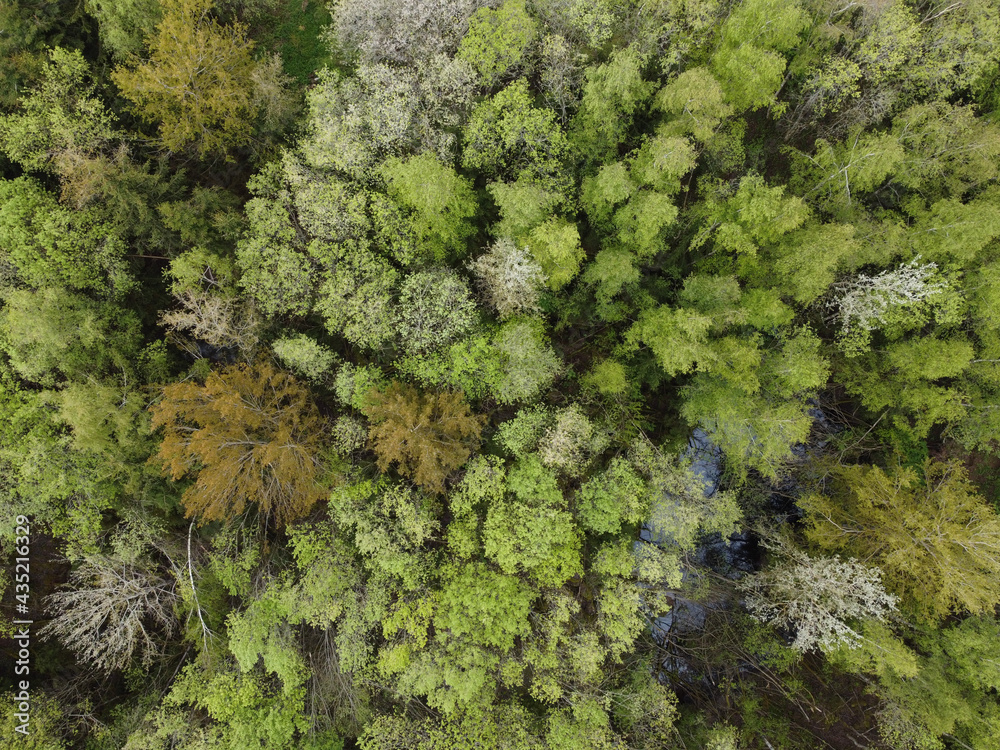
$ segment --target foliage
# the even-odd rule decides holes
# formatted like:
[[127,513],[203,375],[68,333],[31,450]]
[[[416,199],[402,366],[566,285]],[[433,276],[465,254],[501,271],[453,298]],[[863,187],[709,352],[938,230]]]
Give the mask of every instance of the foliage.
[[135,315],[109,303],[99,303],[81,295],[55,287],[49,287],[38,291],[18,290],[8,294],[4,311],[5,347],[12,367],[24,380],[50,386],[63,379],[84,380],[89,376],[99,377],[132,371],[140,344],[139,321]]
[[545,275],[549,289],[560,290],[579,273],[580,265],[584,258],[584,252],[580,242],[579,232],[575,224],[567,221],[553,218],[537,226],[528,236],[526,240],[528,248]]
[[614,458],[606,470],[592,477],[581,485],[576,497],[581,523],[586,529],[599,533],[618,533],[623,523],[628,524],[640,523],[648,517],[650,497],[645,483],[623,458]]
[[146,38],[151,37],[162,18],[162,8],[159,0],[88,0],[87,5],[88,12],[97,20],[102,43],[107,47],[116,58],[124,59],[142,52]]
[[44,65],[42,82],[23,102],[22,111],[0,118],[0,147],[9,157],[29,170],[55,171],[66,179],[71,175],[75,164],[82,158],[91,157],[111,149],[116,141],[115,118],[96,95],[96,86],[90,77],[87,63],[81,52],[57,47],[49,51],[50,61]]
[[0,180],[0,240],[3,244],[5,286],[13,282],[32,287],[65,286],[72,289],[97,291],[109,298],[118,297],[130,290],[134,284],[124,257],[126,248],[122,238],[93,211],[72,211],[62,206],[35,179],[23,177],[14,180]]
[[369,395],[365,413],[373,423],[369,435],[383,471],[395,463],[401,474],[412,477],[418,485],[432,492],[444,492],[444,481],[451,472],[464,464],[478,444],[484,417],[472,414],[461,393],[449,392],[422,394],[412,387],[393,380],[387,387]]
[[466,28],[470,18],[481,5],[473,0],[453,0],[440,4],[419,0],[350,0],[332,6],[334,39],[342,49],[357,53],[364,63],[385,61],[404,65],[415,63],[436,54],[453,52]]
[[[11,0],[0,4],[0,347],[0,546],[7,557],[30,555],[32,592],[53,603],[50,638],[31,654],[33,743],[103,750],[502,748],[828,747],[995,748],[1000,729],[995,670],[998,528],[990,484],[1000,448],[1000,76],[999,0],[829,2],[670,0]],[[76,571],[45,563],[61,547]],[[24,587],[12,568],[0,588]]]
[[509,404],[534,399],[547,387],[562,369],[562,362],[548,343],[543,327],[538,321],[528,318],[513,318],[502,326],[493,341],[494,347],[505,357],[500,380],[494,393],[498,401]]
[[320,418],[306,390],[289,375],[266,363],[255,365],[235,365],[218,372],[210,372],[204,384],[180,383],[165,386],[162,400],[152,406],[153,428],[165,428],[159,455],[165,470],[176,480],[188,474],[196,474],[195,483],[183,494],[187,516],[197,516],[202,523],[215,520],[233,521],[252,502],[264,516],[282,525],[303,515],[322,497],[319,424]]
[[160,139],[169,150],[179,152],[190,146],[202,157],[229,152],[250,144],[255,134],[253,123],[261,108],[261,97],[274,74],[251,58],[252,44],[241,25],[222,26],[210,16],[211,0],[162,0],[163,17],[149,43],[149,59],[130,68],[119,68],[113,74],[113,79],[125,96],[133,102],[136,112],[149,122],[159,123]]
[[845,466],[834,471],[833,497],[812,494],[801,501],[807,512],[807,538],[822,549],[843,550],[880,566],[888,589],[899,594],[910,609],[925,618],[944,618],[952,612],[966,610],[975,614],[991,609],[1000,599],[995,580],[998,563],[994,552],[1000,533],[1000,520],[971,484],[964,469],[954,462],[927,462],[921,476],[911,468],[901,467],[888,472],[876,466]]

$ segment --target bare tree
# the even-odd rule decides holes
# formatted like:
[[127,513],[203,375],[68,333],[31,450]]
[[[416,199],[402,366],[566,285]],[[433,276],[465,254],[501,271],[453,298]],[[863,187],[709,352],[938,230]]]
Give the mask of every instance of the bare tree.
[[253,308],[225,295],[211,292],[186,290],[175,297],[182,307],[160,314],[160,324],[165,326],[177,345],[197,358],[201,356],[198,340],[218,349],[236,348],[244,361],[252,361],[256,352],[258,341],[259,320]]
[[39,632],[43,635],[54,635],[82,659],[108,672],[125,667],[137,652],[143,665],[149,665],[159,653],[164,634],[172,634],[177,624],[172,605],[177,599],[175,578],[163,576],[150,564],[126,562],[116,557],[96,555],[87,558],[69,577],[70,590],[53,594],[46,598],[47,608],[54,618]]

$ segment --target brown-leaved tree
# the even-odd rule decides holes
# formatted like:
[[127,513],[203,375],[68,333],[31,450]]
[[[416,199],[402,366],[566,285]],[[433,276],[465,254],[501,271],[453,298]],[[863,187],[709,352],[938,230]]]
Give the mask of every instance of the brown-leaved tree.
[[401,474],[412,478],[416,484],[429,491],[440,493],[444,491],[444,479],[453,471],[465,463],[478,444],[485,417],[472,414],[461,392],[420,393],[416,388],[394,381],[383,389],[372,391],[366,413],[373,423],[369,433],[381,471],[396,463]]
[[164,427],[164,439],[158,453],[173,480],[196,473],[196,481],[185,493],[183,498],[188,516],[198,516],[202,522],[232,518],[242,513],[248,503],[255,503],[266,517],[273,516],[279,526],[306,514],[325,493],[318,480],[323,469],[319,457],[320,417],[306,389],[289,374],[278,370],[271,364],[237,365],[209,374],[203,385],[187,382],[165,386],[163,400],[151,407],[153,428]]

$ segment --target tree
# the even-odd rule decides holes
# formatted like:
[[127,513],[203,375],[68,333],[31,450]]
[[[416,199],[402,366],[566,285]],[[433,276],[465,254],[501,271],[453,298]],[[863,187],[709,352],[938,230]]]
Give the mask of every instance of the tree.
[[412,478],[419,486],[436,493],[444,492],[444,481],[451,472],[464,464],[478,444],[485,417],[471,414],[469,407],[460,392],[421,393],[411,386],[394,381],[385,388],[369,394],[365,413],[373,423],[369,433],[380,467],[384,472],[395,462],[401,474]]
[[70,590],[55,593],[46,598],[46,605],[53,618],[41,631],[41,635],[54,635],[86,661],[106,672],[126,668],[137,651],[143,666],[147,667],[162,650],[162,639],[176,628],[173,605],[177,598],[174,578],[163,575],[146,561],[121,559],[104,556],[92,556],[70,574]]
[[640,523],[648,518],[650,497],[644,482],[623,458],[616,457],[605,470],[595,475],[582,484],[575,498],[575,502],[582,525],[589,530],[598,533],[618,533],[623,523],[628,524]]
[[378,348],[393,336],[396,317],[393,305],[392,293],[398,274],[386,259],[374,253],[365,242],[334,244],[315,241],[309,244],[310,254],[318,266],[326,268],[325,279],[317,290],[316,311],[324,316],[328,332],[341,335],[356,345],[366,348]]
[[[260,321],[253,306],[220,292],[187,290],[174,297],[180,305],[178,309],[162,312],[159,323],[166,327],[172,338],[197,359],[202,357],[201,341],[219,351],[236,350],[245,361],[251,361],[255,355],[259,338]],[[191,337],[187,338],[177,332],[184,332]]]
[[533,259],[526,248],[522,248],[509,238],[499,238],[488,251],[469,263],[469,267],[478,278],[481,290],[489,303],[497,312],[501,320],[523,313],[539,312],[538,302],[545,277],[541,268]]
[[642,70],[647,58],[634,47],[615,51],[608,62],[587,68],[585,72],[586,79],[580,108],[571,125],[574,145],[588,157],[596,161],[601,161],[615,153],[619,144],[624,142],[633,118],[647,103],[655,87],[654,83],[643,80]]
[[5,110],[15,106],[25,89],[37,83],[43,75],[48,49],[57,46],[74,47],[80,45],[80,40],[76,33],[83,16],[83,4],[75,0],[13,0],[0,5],[0,27],[5,31],[0,37],[0,104]]
[[262,311],[269,315],[284,314],[304,315],[310,310],[314,299],[315,273],[305,253],[306,240],[298,229],[292,213],[293,197],[279,165],[273,163],[266,166],[246,183],[252,196],[244,206],[247,229],[236,249],[236,259],[241,272],[239,283],[242,289],[256,301]]
[[899,314],[898,308],[920,308],[931,297],[939,294],[947,288],[947,283],[934,277],[938,266],[934,263],[919,264],[919,256],[895,270],[884,271],[875,276],[862,274],[836,285],[837,296],[826,303],[828,308],[836,308],[836,316],[841,326],[841,336],[848,337],[854,331],[861,330],[854,337],[861,336],[861,346],[871,331],[888,324]]
[[91,157],[109,150],[120,137],[114,130],[115,119],[96,95],[96,86],[90,79],[88,65],[81,52],[57,47],[49,51],[50,60],[45,64],[43,81],[25,97],[20,112],[0,117],[0,146],[9,157],[29,170],[55,171],[63,177],[69,174],[79,157]]
[[562,369],[562,361],[550,346],[541,321],[529,318],[512,318],[503,325],[493,339],[493,345],[504,357],[499,381],[495,389],[495,396],[499,402],[508,404],[535,399],[550,384]]
[[699,247],[710,238],[720,248],[741,256],[754,257],[762,246],[777,242],[781,237],[798,228],[808,219],[810,211],[801,198],[793,196],[785,197],[785,186],[768,187],[761,175],[751,174],[742,178],[735,194],[710,196],[706,202],[707,215],[706,228],[692,241],[692,248]]
[[479,170],[489,176],[509,175],[515,179],[522,175],[527,181],[543,179],[559,174],[568,146],[566,138],[552,111],[533,106],[526,79],[520,78],[474,108],[464,132],[463,167]]
[[725,103],[722,86],[709,70],[703,67],[696,67],[685,71],[657,92],[655,99],[656,108],[674,117],[666,127],[665,133],[690,134],[703,143],[709,140],[724,119],[732,113],[732,108]]
[[243,512],[249,502],[257,505],[261,513],[281,526],[303,515],[325,494],[319,480],[323,469],[320,458],[321,419],[305,388],[290,375],[277,370],[269,363],[253,365],[235,365],[218,372],[210,372],[203,385],[186,381],[164,387],[162,400],[151,406],[153,429],[164,427],[164,438],[158,453],[166,472],[176,481],[189,474],[196,474],[194,483],[183,495],[187,516],[198,516],[200,521],[231,520]]
[[391,159],[382,166],[382,173],[386,180],[388,195],[408,212],[419,254],[440,262],[452,257],[460,257],[466,254],[468,239],[476,232],[470,220],[476,215],[478,206],[469,181],[461,177],[451,168],[442,164],[434,155],[425,153],[404,160]]
[[336,5],[333,14],[333,36],[343,50],[359,54],[362,63],[389,62],[405,67],[434,55],[454,52],[474,12],[484,4],[478,0],[348,0]]
[[133,374],[141,343],[140,321],[132,312],[108,303],[100,303],[64,289],[50,287],[36,292],[20,289],[9,294],[2,314],[6,336],[4,346],[13,368],[24,379],[50,387],[63,380],[84,380],[123,373]]
[[809,25],[809,16],[797,3],[789,5],[772,0],[749,0],[740,4],[720,27],[720,43],[711,60],[712,72],[723,85],[726,103],[731,104],[736,111],[755,109],[772,104],[781,85],[787,61],[778,52],[793,49],[798,43],[798,34]]
[[818,647],[825,650],[844,644],[855,648],[862,637],[851,625],[851,621],[868,620],[883,621],[895,608],[898,598],[886,593],[881,583],[881,571],[862,564],[852,558],[845,562],[838,558],[812,557],[784,542],[774,549],[784,557],[777,564],[742,581],[741,588],[747,595],[746,608],[760,621],[795,630],[794,650],[805,651]]
[[807,538],[823,550],[840,550],[881,567],[887,587],[902,596],[905,606],[924,618],[936,620],[963,609],[975,614],[991,610],[1000,600],[997,577],[1000,572],[1000,519],[975,489],[962,466],[955,462],[926,462],[922,475],[908,466],[887,471],[875,466],[847,466],[834,469],[830,496],[814,494],[802,498],[801,505],[806,511]]
[[[424,58],[411,68],[395,68],[384,64],[362,63],[353,76],[345,77],[335,72],[324,70],[319,73],[319,83],[307,93],[308,114],[304,137],[300,141],[300,148],[305,162],[312,168],[339,171],[357,179],[368,180],[379,165],[389,157],[403,157],[414,153],[431,152],[445,165],[452,162],[456,145],[455,131],[471,103],[474,73],[466,63],[443,56]],[[453,176],[452,184],[461,184],[461,180]]]
[[586,416],[578,405],[574,404],[556,413],[553,425],[541,436],[538,446],[538,454],[545,465],[570,476],[576,476],[582,472],[593,455],[599,453],[606,444],[606,436],[601,433]]
[[[293,750],[301,746],[297,737],[308,730],[310,724],[303,714],[305,692],[301,689],[287,693],[273,690],[269,681],[254,673],[244,674],[232,666],[211,672],[192,664],[187,664],[175,679],[161,706],[150,714],[149,723],[131,735],[126,746],[131,750],[162,750],[166,748],[191,748],[206,744],[229,748],[265,746],[279,750]],[[194,708],[200,709],[205,713],[195,714]]]
[[522,241],[533,229],[546,220],[557,206],[568,203],[562,184],[558,178],[537,179],[522,174],[515,182],[494,182],[487,185],[487,190],[500,211],[501,219],[490,227],[491,233],[498,238],[509,237],[517,242]]
[[580,242],[579,231],[575,223],[562,219],[552,217],[532,230],[526,240],[527,246],[546,276],[549,288],[555,291],[561,289],[578,274],[585,254]]
[[444,580],[437,611],[434,616],[435,630],[447,633],[447,637],[457,639],[466,638],[482,646],[495,647],[504,654],[514,647],[515,639],[527,635],[530,631],[529,613],[537,592],[519,579],[498,573],[481,563],[471,563],[446,569],[441,576]]
[[260,112],[260,96],[273,81],[263,82],[260,76],[268,71],[251,57],[253,42],[247,38],[245,28],[238,23],[228,26],[221,25],[211,17],[211,0],[162,0],[163,16],[149,45],[149,59],[131,69],[117,68],[111,77],[140,116],[159,125],[160,138],[167,148],[177,153],[191,146],[201,158],[215,154],[225,154],[251,144],[255,135],[254,122]]
[[156,33],[156,28],[162,17],[162,10],[160,0],[87,0],[87,12],[97,19],[101,41],[116,59],[125,60],[142,52],[145,40]]
[[288,367],[311,380],[320,381],[331,371],[337,356],[329,349],[305,334],[299,334],[295,336],[283,337],[273,342],[272,349],[277,357]]
[[62,285],[73,289],[95,291],[108,298],[120,297],[135,285],[125,257],[127,246],[115,228],[102,220],[94,209],[75,211],[59,204],[55,197],[33,178],[21,177],[14,180],[0,180],[0,258],[6,259],[6,274],[25,285],[36,288]]
[[450,343],[469,331],[476,321],[476,307],[470,296],[467,284],[452,271],[445,269],[418,272],[407,277],[401,286],[399,308],[399,330],[404,348],[412,352],[419,352],[437,349]]
[[457,57],[464,59],[474,67],[481,78],[484,86],[489,88],[497,81],[522,67],[528,49],[537,34],[537,23],[527,12],[523,0],[506,0],[499,9],[484,7],[476,11],[469,20],[469,29],[463,38],[458,50]]
[[509,476],[509,484],[513,497],[490,505],[483,527],[484,552],[510,575],[523,571],[534,577],[542,586],[557,587],[573,576],[582,573],[581,553],[582,533],[565,507],[566,503],[555,482],[555,475],[543,465],[537,456],[532,455],[516,463]]

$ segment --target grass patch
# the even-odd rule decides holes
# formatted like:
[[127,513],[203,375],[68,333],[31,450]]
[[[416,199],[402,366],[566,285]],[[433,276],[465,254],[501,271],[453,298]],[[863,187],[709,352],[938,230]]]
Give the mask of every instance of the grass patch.
[[325,65],[335,67],[335,62],[321,37],[323,27],[330,23],[331,17],[326,5],[320,0],[281,0],[273,12],[267,15],[254,24],[251,35],[260,47],[281,54],[284,71],[303,85],[307,85],[313,73]]

